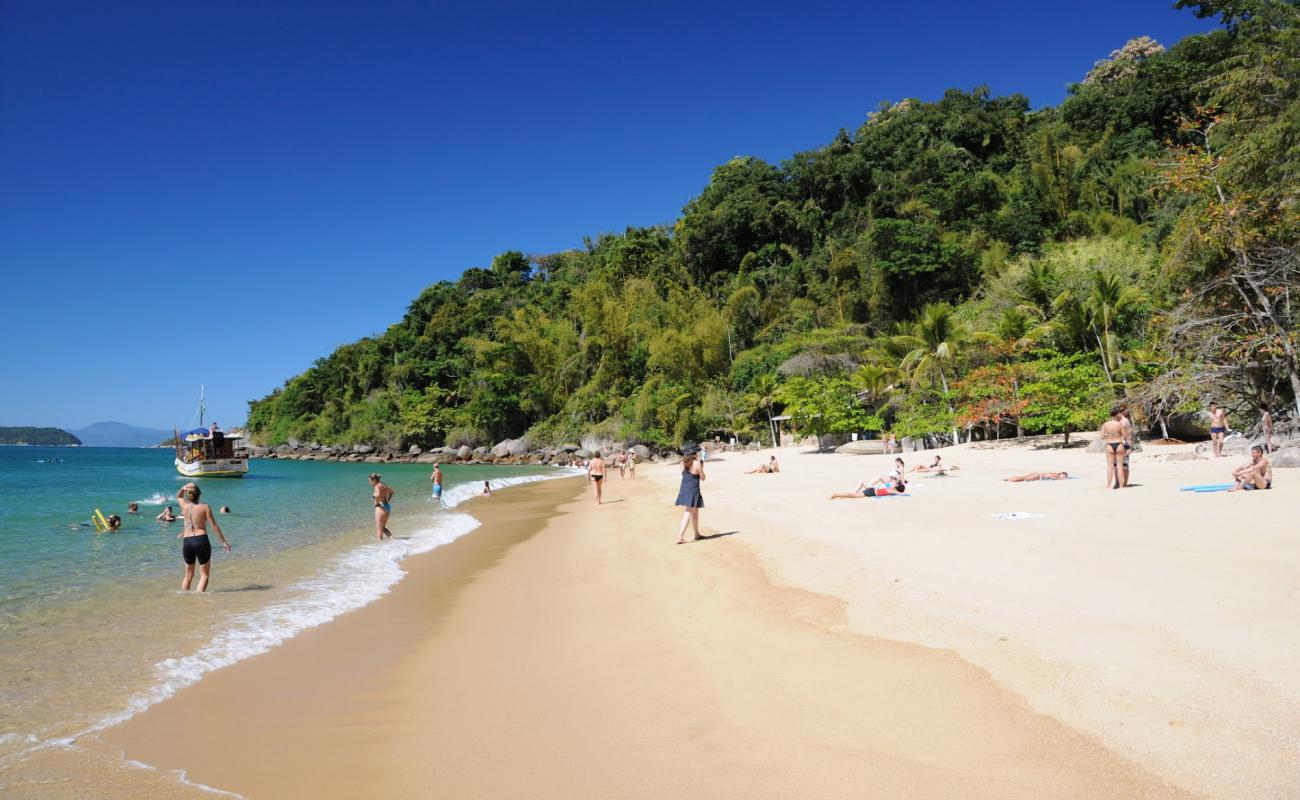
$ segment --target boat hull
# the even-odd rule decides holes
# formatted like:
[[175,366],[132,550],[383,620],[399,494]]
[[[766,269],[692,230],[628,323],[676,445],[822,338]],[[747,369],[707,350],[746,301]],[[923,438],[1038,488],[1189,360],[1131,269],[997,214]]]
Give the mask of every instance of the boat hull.
[[248,459],[240,458],[197,460],[187,462],[177,458],[174,465],[181,475],[192,478],[227,477],[239,478],[245,476],[248,471]]

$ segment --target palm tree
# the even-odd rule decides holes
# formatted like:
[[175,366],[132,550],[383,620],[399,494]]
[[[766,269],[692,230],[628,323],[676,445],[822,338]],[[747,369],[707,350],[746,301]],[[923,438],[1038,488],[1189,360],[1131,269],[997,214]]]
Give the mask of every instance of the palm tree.
[[775,425],[772,418],[772,410],[778,385],[775,374],[768,373],[757,376],[751,383],[751,392],[746,396],[746,400],[754,409],[758,413],[766,413],[769,433],[771,437],[773,447],[777,446],[775,431]]
[[[908,333],[895,337],[896,343],[910,348],[900,363],[899,370],[909,375],[913,386],[928,376],[932,381],[936,376],[942,388],[949,413],[953,412],[944,365],[953,361],[961,344],[970,336],[967,329],[955,316],[953,308],[946,303],[933,303],[924,307],[917,319],[908,328]],[[958,433],[955,425],[952,429],[954,445],[958,440]]]
[[1037,260],[1030,263],[1028,272],[1018,287],[1020,297],[1035,308],[1045,318],[1049,316],[1053,309],[1053,301],[1056,295],[1057,278],[1053,267],[1050,262],[1043,260]]
[[[1086,304],[1092,314],[1094,325],[1094,335],[1098,344],[1108,378],[1113,382],[1113,375],[1120,363],[1118,342],[1113,330],[1116,319],[1123,310],[1144,298],[1139,287],[1125,283],[1124,279],[1112,270],[1095,270],[1090,274],[1091,286]],[[1096,324],[1100,326],[1100,331],[1095,329]]]

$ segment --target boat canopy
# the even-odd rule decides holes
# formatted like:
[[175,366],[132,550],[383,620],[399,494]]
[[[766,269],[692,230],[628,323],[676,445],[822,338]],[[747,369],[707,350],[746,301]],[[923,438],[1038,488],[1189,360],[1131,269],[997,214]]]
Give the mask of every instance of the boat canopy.
[[[209,429],[203,428],[196,428],[180,434],[182,441],[192,442],[211,438]],[[241,439],[242,435],[238,434],[234,434],[218,431],[226,439]]]

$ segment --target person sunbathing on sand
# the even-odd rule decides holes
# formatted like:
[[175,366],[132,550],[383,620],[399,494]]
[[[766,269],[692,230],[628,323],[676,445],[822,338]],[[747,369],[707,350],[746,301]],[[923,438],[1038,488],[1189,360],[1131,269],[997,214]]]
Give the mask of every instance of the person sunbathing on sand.
[[775,456],[771,456],[769,462],[764,463],[751,470],[745,471],[745,474],[771,474],[780,472],[779,465]]
[[1003,480],[1007,482],[1027,482],[1045,480],[1063,480],[1069,477],[1067,472],[1062,471],[1060,472],[1033,472],[1022,475],[1005,478]]
[[956,465],[946,465],[942,463],[941,455],[936,455],[931,465],[927,466],[923,464],[915,466],[912,471],[922,473],[931,473],[937,475],[944,475],[951,471],[955,471],[961,468]]
[[1228,491],[1245,491],[1271,489],[1272,475],[1271,464],[1268,459],[1264,457],[1262,446],[1256,445],[1251,448],[1251,461],[1236,470],[1232,474],[1236,485]]
[[896,482],[883,486],[869,485],[865,482],[860,482],[854,491],[850,493],[833,493],[829,499],[856,499],[864,497],[882,497],[894,494],[902,494],[905,490],[906,482],[900,479]]

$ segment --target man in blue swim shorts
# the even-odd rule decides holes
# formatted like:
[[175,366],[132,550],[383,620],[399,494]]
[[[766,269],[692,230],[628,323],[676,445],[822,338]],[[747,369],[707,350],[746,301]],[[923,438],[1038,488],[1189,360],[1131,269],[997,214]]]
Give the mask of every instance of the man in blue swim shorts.
[[1223,457],[1222,449],[1224,437],[1228,429],[1228,424],[1226,420],[1226,411],[1218,407],[1216,402],[1211,402],[1209,406],[1210,422],[1210,434],[1212,442],[1214,457]]
[[436,464],[430,478],[433,484],[432,491],[432,498],[437,501],[439,505],[445,507],[445,505],[442,501],[443,485],[443,476],[440,465]]

